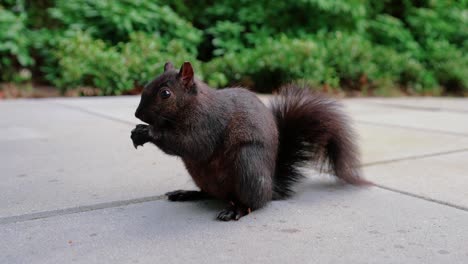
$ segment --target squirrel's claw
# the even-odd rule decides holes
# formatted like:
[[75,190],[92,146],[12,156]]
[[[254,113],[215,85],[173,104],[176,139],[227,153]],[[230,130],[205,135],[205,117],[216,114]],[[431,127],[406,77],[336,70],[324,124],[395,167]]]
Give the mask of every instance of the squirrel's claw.
[[223,221],[229,221],[233,220],[237,221],[238,220],[242,217],[252,212],[251,208],[241,207],[243,206],[238,206],[234,203],[231,201],[229,207],[223,210],[217,215],[217,219]]
[[133,145],[136,150],[139,146],[143,146],[144,143],[140,142],[133,141]]

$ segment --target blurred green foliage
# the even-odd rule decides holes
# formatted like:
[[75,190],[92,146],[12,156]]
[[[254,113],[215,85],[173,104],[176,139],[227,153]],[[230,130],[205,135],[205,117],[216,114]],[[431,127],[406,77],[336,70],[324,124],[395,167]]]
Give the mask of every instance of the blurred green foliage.
[[2,6],[0,4],[0,76],[1,80],[9,80],[20,81],[22,78],[19,69],[21,67],[27,67],[33,65],[33,59],[30,54],[29,47],[31,43],[27,36],[27,29],[25,25],[26,15],[27,14],[14,12],[7,10]]
[[122,94],[142,85],[161,72],[165,62],[171,59],[177,66],[186,60],[195,64],[197,76],[215,87],[230,85],[244,85],[262,92],[270,92],[286,82],[303,81],[318,89],[347,89],[384,95],[395,87],[411,94],[468,94],[468,0],[440,0],[287,0],[283,1],[251,0],[198,1],[170,0],[0,0],[0,81],[13,82],[34,81],[53,85],[63,90],[86,86],[98,88],[102,94]]

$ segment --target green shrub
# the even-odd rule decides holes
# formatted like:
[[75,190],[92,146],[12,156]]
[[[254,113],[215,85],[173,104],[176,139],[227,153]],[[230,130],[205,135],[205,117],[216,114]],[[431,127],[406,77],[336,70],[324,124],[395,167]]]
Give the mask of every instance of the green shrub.
[[40,28],[42,29],[30,30],[27,35],[30,43],[29,47],[30,53],[34,56],[35,60],[35,64],[30,67],[33,73],[36,73],[34,81],[41,82],[48,82],[58,76],[60,71],[57,60],[54,55],[60,42],[65,36],[63,31]]
[[213,72],[222,72],[230,80],[234,83],[240,83],[250,86],[255,86],[256,89],[264,92],[273,89],[286,82],[300,79],[314,82],[316,84],[326,84],[337,87],[337,81],[335,72],[324,64],[325,54],[326,51],[317,43],[312,40],[303,40],[283,36],[276,38],[266,38],[259,42],[255,48],[251,49],[245,49],[239,52],[226,54],[222,57],[212,60],[205,68],[209,81]]
[[410,93],[431,94],[439,94],[440,90],[437,84],[436,80],[431,71],[430,71],[409,53],[401,53],[389,48],[382,46],[375,46],[372,51],[373,57],[373,62],[375,63],[377,70],[371,78],[377,83],[373,84],[376,88],[387,82],[394,86],[396,85],[400,86]]
[[411,32],[407,29],[402,21],[394,17],[385,14],[383,15],[379,15],[373,20],[369,21],[368,26],[368,32],[370,41],[376,44],[387,46],[399,52],[406,52],[410,53],[413,57],[417,58],[421,58],[421,48],[418,42],[414,38]]
[[335,32],[331,34],[319,35],[317,41],[323,45],[325,50],[327,51],[325,59],[325,63],[335,70],[342,84],[346,85],[354,81],[358,81],[363,76],[375,76],[377,70],[375,65],[372,60],[372,44],[361,36],[347,34],[340,32]]
[[270,1],[228,0],[224,1],[146,0],[74,0],[50,0],[32,1],[0,0],[0,80],[19,82],[30,80],[55,85],[64,90],[82,86],[98,87],[102,94],[121,94],[145,83],[159,73],[167,60],[171,60],[177,65],[187,60],[195,64],[197,75],[215,87],[241,84],[267,93],[288,81],[303,81],[317,88],[351,89],[365,93],[392,94],[396,87],[410,94],[439,94],[444,93],[467,94],[468,88],[468,26],[468,2],[451,0],[426,0],[418,1],[396,0],[375,1],[365,0],[300,0]]
[[77,31],[66,32],[66,36],[59,40],[56,51],[52,54],[58,63],[58,73],[54,71],[48,75],[52,83],[63,90],[81,86],[89,86],[99,88],[101,93],[105,95],[116,94],[121,94],[145,83],[162,71],[165,60],[171,60],[177,65],[188,59],[192,58],[196,67],[201,68],[195,60],[179,41],[173,40],[166,44],[156,36],[141,32],[131,33],[129,42],[120,43],[116,46],[111,46],[98,39],[93,39],[89,32]]
[[257,0],[259,1],[239,0],[213,1],[184,1],[190,8],[188,13],[183,4],[175,4],[172,6],[197,24],[205,28],[209,28],[214,24],[213,21],[231,21],[241,24],[249,32],[254,32],[258,29],[270,27],[272,33],[287,33],[298,34],[306,32],[316,32],[325,28],[328,30],[345,29],[353,30],[359,28],[364,20],[366,13],[366,7],[361,0],[338,0],[334,1],[314,0],[303,0],[299,1],[293,0],[279,1]]
[[466,45],[466,41],[468,38],[468,29],[466,26],[468,23],[468,10],[451,6],[442,6],[437,9],[421,8],[414,10],[408,18],[408,23],[412,32],[419,42],[424,44],[430,40],[445,40],[454,45],[460,47]]
[[433,72],[438,82],[445,87],[446,91],[454,93],[468,92],[468,54],[457,49],[455,45],[448,43],[448,41],[440,40],[442,41],[427,41],[426,62],[429,69]]
[[142,85],[149,81],[162,72],[164,65],[167,61],[171,61],[176,67],[183,64],[184,61],[191,61],[194,67],[197,69],[196,74],[198,78],[203,78],[203,73],[201,69],[201,66],[192,53],[184,47],[183,42],[179,40],[172,40],[167,43],[157,36],[141,32],[131,33],[129,42],[123,43],[119,43],[118,50],[123,58],[130,78],[132,81]]
[[[239,83],[253,87],[260,91],[267,91],[287,82],[297,80],[303,80],[316,86],[336,87],[340,86],[355,89],[374,89],[381,85],[400,85],[410,92],[423,93],[438,93],[438,86],[431,72],[409,53],[402,53],[388,47],[373,44],[362,36],[354,34],[336,32],[331,34],[322,34],[315,38],[305,39],[290,38],[283,36],[275,39],[267,37],[254,48],[228,53],[221,57],[214,59],[205,66],[205,71],[208,81],[217,86],[225,85],[226,80],[231,80],[231,84]],[[219,75],[222,71],[221,81],[214,81]],[[212,77],[214,73],[217,77]]]
[[230,52],[237,52],[245,48],[244,43],[242,43],[242,34],[245,29],[241,24],[228,21],[218,21],[215,25],[207,30],[207,33],[211,34],[213,37],[212,43],[215,48],[212,55],[218,56],[223,55]]
[[128,40],[131,33],[141,31],[159,35],[166,42],[172,39],[180,39],[186,48],[195,54],[196,48],[201,39],[201,32],[183,19],[169,7],[161,4],[157,1],[141,0],[121,0],[117,1],[111,0],[76,0],[72,1],[66,0],[56,0],[54,7],[50,9],[50,14],[67,28],[85,30],[94,37],[109,41],[114,44]]
[[205,29],[205,36],[202,51],[200,56],[206,60],[231,52],[258,47],[267,37],[278,37],[283,34],[293,38],[302,38],[321,31],[346,30],[362,30],[366,13],[365,5],[359,0],[349,0],[329,1],[317,0],[295,1],[269,1],[265,0],[253,1],[246,0],[208,1],[165,1],[177,11],[200,27]]
[[71,32],[67,32],[66,36],[59,40],[57,47],[53,54],[58,63],[59,74],[56,76],[50,75],[52,78],[48,80],[56,86],[64,90],[70,88],[82,86],[91,86],[99,88],[103,94],[118,94],[125,90],[130,89],[133,85],[129,79],[127,70],[124,66],[124,58],[118,52],[116,48],[107,46],[104,41],[93,39],[88,33],[80,31],[75,31]]
[[30,52],[28,48],[30,44],[27,35],[27,29],[25,25],[26,16],[24,13],[18,15],[10,11],[6,10],[0,5],[0,80],[4,81],[15,80],[22,81],[30,78],[30,74],[25,74],[25,71],[17,71],[20,69],[32,65],[34,61],[30,54]]

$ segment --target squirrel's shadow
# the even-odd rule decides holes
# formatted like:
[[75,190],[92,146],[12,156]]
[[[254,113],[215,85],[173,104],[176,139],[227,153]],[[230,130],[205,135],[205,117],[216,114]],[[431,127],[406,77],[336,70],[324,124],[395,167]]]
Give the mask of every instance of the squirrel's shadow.
[[186,202],[192,204],[195,208],[197,210],[201,210],[207,212],[213,213],[215,214],[223,209],[228,206],[228,202],[226,201],[221,200],[217,199],[210,199],[201,201]]
[[341,204],[347,204],[358,196],[362,195],[362,192],[367,190],[372,187],[372,185],[362,186],[357,186],[345,183],[333,178],[309,178],[301,184],[295,186],[295,194],[291,197],[285,200],[286,202],[308,206],[308,205],[320,208],[330,206],[335,206]]
[[[358,187],[347,184],[334,179],[312,178],[309,177],[300,184],[296,185],[294,189],[294,194],[289,198],[273,200],[273,204],[278,201],[283,202],[294,201],[294,203],[306,203],[308,204],[320,202],[320,203],[334,200],[334,197],[340,197],[340,201],[343,196],[350,195],[361,189],[367,189],[364,187]],[[226,201],[215,199],[206,199],[208,200],[192,201],[188,201],[182,202],[165,200],[161,202],[167,203],[165,207],[169,207],[172,212],[171,213],[178,215],[183,212],[187,219],[202,217],[205,217],[207,213],[213,215],[207,220],[212,221],[216,221],[216,215],[223,209],[230,204]],[[253,214],[257,212],[263,212],[270,209],[268,205],[263,208],[256,210]]]
[[150,234],[156,239],[163,241],[177,237],[183,238],[188,234],[201,232],[213,234],[223,233],[228,225],[231,230],[241,230],[246,227],[262,226],[272,222],[284,221],[285,215],[292,218],[303,217],[295,208],[311,207],[311,211],[320,210],[328,210],[332,208],[349,206],[349,199],[354,200],[360,191],[367,188],[356,187],[331,180],[317,179],[309,179],[296,187],[296,193],[291,198],[273,201],[266,206],[236,221],[225,222],[215,219],[219,212],[229,205],[227,201],[217,200],[210,200],[179,202],[164,200],[155,201],[141,208],[133,215],[134,221],[128,222],[128,226],[124,229],[127,236],[146,237]]
[[318,191],[321,192],[326,191],[330,192],[337,191],[345,191],[350,189],[351,185],[347,184],[335,179],[317,179],[309,178],[305,180],[300,184],[297,184],[294,189],[295,193],[293,196],[308,192]]

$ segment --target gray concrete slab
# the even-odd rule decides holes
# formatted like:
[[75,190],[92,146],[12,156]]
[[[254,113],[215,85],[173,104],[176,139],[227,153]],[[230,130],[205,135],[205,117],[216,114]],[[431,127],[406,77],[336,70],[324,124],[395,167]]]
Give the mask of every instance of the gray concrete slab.
[[375,188],[364,189],[346,188],[324,182],[311,182],[295,197],[286,201],[278,201],[236,222],[223,223],[214,220],[215,212],[223,207],[215,202],[183,203],[174,203],[166,201],[158,201],[83,213],[59,216],[45,219],[0,225],[0,253],[0,263],[244,263],[466,263],[468,257],[467,212],[437,204]]
[[80,206],[158,195],[177,187],[192,185],[188,175],[179,159],[167,156],[155,148],[147,147],[135,150],[129,137],[132,126],[120,123],[43,101],[16,101],[0,104],[0,216],[5,217]]
[[361,123],[381,125],[385,127],[398,126],[423,130],[427,130],[444,133],[450,133],[464,136],[468,136],[468,114],[464,112],[442,111],[430,111],[418,109],[407,109],[383,106],[371,103],[364,103],[367,101],[359,100],[352,100],[345,103],[346,109],[355,117],[355,121]]
[[46,99],[48,101],[72,108],[78,110],[101,115],[101,116],[115,118],[115,119],[130,123],[142,123],[138,119],[133,116],[135,112],[140,100],[140,96],[121,96],[117,97],[93,97],[74,99],[71,98],[67,99],[60,98],[50,99]]
[[382,98],[360,99],[365,103],[375,103],[379,104],[383,106],[393,107],[405,109],[419,109],[431,111],[446,111],[463,112],[468,113],[468,99],[464,98],[451,98],[429,97],[403,97],[399,98]]
[[397,127],[386,127],[368,124],[356,123],[355,125],[362,154],[362,163],[365,164],[379,163],[416,157],[460,150],[461,149],[468,149],[468,137],[462,137],[457,135],[436,133],[427,131],[421,131]]
[[313,176],[291,200],[276,202],[236,223],[221,223],[214,220],[215,213],[224,206],[220,203],[171,203],[161,199],[164,192],[181,188],[194,188],[181,162],[165,155],[152,146],[134,150],[129,138],[129,132],[138,121],[132,116],[140,98],[134,96],[124,97],[0,101],[0,238],[0,263],[173,263],[188,262],[219,263],[245,262],[284,263],[467,263],[468,232],[467,228],[468,208],[466,168],[468,141],[466,120],[468,116],[460,102],[450,109],[447,104],[432,110],[437,101],[414,102],[414,108],[399,102],[383,102],[378,99],[343,100],[356,124],[363,155],[365,176],[388,189],[346,187],[328,182],[326,176]]
[[401,191],[424,197],[464,208],[468,211],[468,150],[462,152],[424,158],[425,159],[407,160],[398,162],[365,167],[364,170],[365,176],[372,181],[380,185]]

